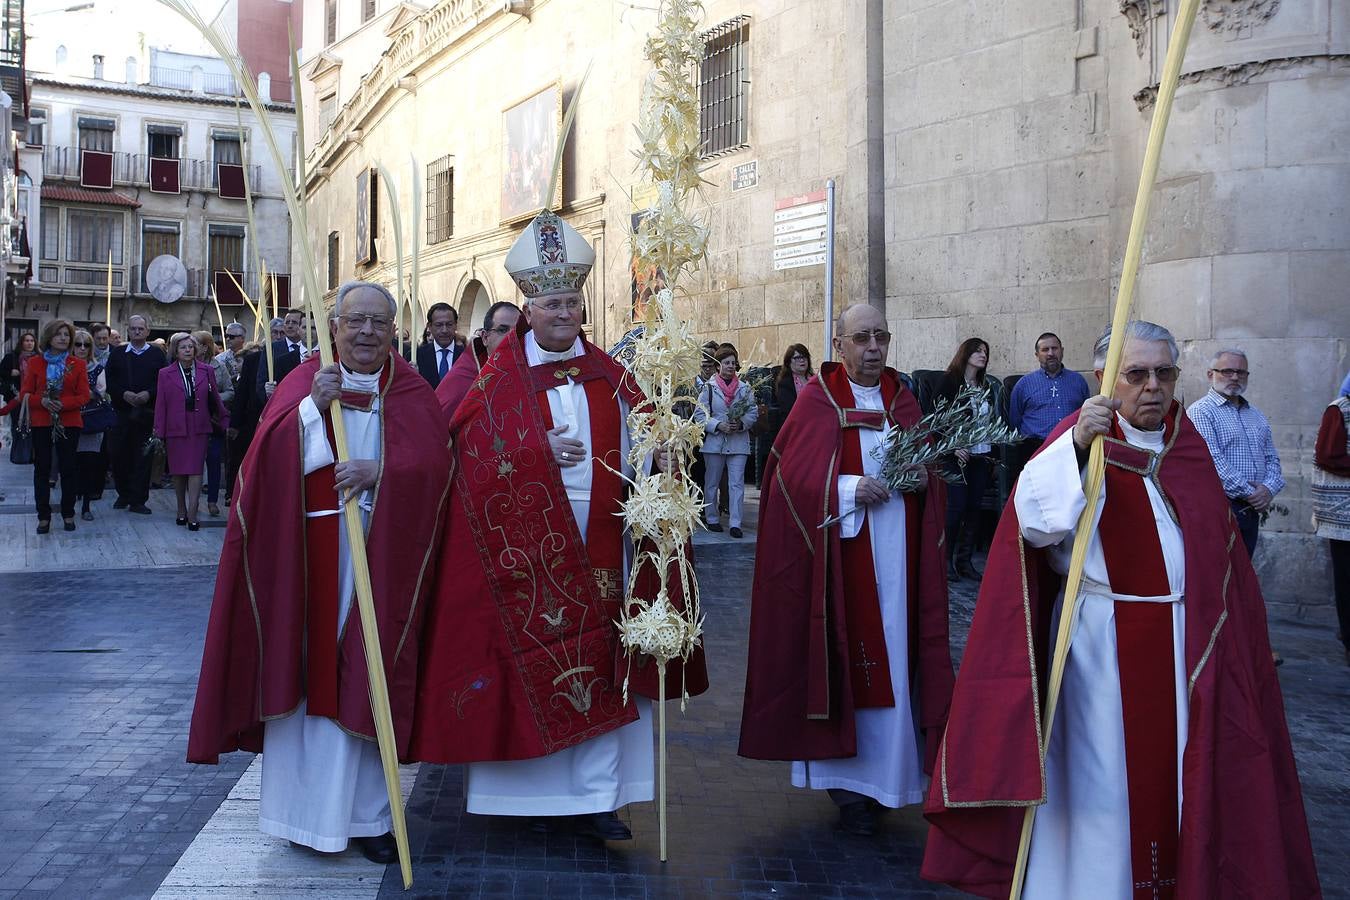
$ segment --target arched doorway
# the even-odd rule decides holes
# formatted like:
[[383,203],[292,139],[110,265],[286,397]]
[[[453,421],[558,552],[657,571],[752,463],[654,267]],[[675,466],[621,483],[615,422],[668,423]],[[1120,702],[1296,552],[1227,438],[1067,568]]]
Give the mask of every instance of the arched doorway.
[[485,286],[476,279],[472,279],[465,285],[457,306],[459,316],[461,333],[471,335],[481,326],[484,318],[493,302]]

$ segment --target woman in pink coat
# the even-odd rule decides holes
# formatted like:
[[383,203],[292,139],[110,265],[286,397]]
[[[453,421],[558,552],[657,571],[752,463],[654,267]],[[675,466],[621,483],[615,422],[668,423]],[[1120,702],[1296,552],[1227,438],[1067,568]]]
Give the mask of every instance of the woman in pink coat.
[[177,525],[187,525],[190,531],[198,531],[198,507],[203,471],[209,440],[215,428],[223,431],[227,424],[225,410],[219,395],[212,366],[196,359],[196,344],[189,333],[175,333],[166,347],[171,363],[159,371],[153,432],[165,445],[167,471],[173,478],[177,504]]

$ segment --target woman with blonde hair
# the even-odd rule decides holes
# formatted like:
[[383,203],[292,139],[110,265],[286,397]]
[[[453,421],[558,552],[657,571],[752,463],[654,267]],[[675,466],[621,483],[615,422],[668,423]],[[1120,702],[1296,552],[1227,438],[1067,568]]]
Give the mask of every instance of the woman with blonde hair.
[[173,335],[167,343],[171,363],[159,371],[153,434],[165,443],[166,471],[172,476],[177,503],[177,525],[185,525],[194,532],[200,528],[197,520],[199,496],[208,443],[216,424],[223,423],[226,414],[216,386],[214,371],[210,365],[197,359],[197,344],[190,333],[180,332]]
[[[215,426],[208,442],[205,462],[206,468],[206,489],[209,515],[219,518],[220,512],[218,504],[222,478],[222,467],[225,454],[225,435],[228,422],[227,418]],[[233,398],[234,388],[228,365],[224,360],[217,359],[220,351],[210,331],[193,331],[192,336],[197,345],[197,360],[212,367],[217,391],[227,411]]]
[[97,361],[95,342],[92,331],[76,328],[71,354],[86,363],[91,399],[80,409],[83,423],[76,449],[76,479],[81,506],[81,519],[91,522],[94,518],[90,506],[92,501],[101,499],[107,472],[107,456],[104,450],[105,433],[116,424],[116,415],[107,396],[105,363]]

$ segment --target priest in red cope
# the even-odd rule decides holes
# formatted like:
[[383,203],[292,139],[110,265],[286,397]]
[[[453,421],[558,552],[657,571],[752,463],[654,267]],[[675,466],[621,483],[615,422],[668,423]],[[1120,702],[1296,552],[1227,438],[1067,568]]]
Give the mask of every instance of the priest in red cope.
[[462,354],[448,374],[436,388],[436,396],[448,423],[477,377],[485,362],[510,332],[515,330],[521,311],[513,302],[499,301],[490,306],[484,317],[482,334],[471,339],[467,348],[468,352]]
[[[389,864],[396,857],[388,802],[369,696],[368,673],[355,597],[355,574],[339,504],[350,498],[359,507],[366,530],[366,547],[394,727],[399,747],[406,750],[411,731],[422,597],[449,482],[447,437],[432,390],[411,366],[390,350],[397,306],[386,288],[354,281],[339,288],[331,325],[340,362],[322,369],[317,354],[288,374],[271,397],[241,470],[218,573],[189,740],[188,761],[215,764],[219,754],[236,750],[262,751],[260,830],[321,852],[343,851],[352,838],[371,861]],[[329,406],[339,399],[351,461],[337,464]]]
[[[436,594],[428,618],[412,754],[418,760],[442,763],[467,762],[467,810],[476,814],[537,817],[537,828],[559,827],[568,816],[580,833],[608,841],[632,837],[616,809],[654,797],[651,697],[656,697],[656,669],[649,659],[633,661],[629,703],[622,692],[629,661],[621,657],[616,626],[632,547],[620,515],[628,448],[627,412],[644,401],[620,365],[580,335],[583,313],[581,289],[596,256],[582,236],[555,214],[546,211],[533,220],[508,254],[505,265],[527,300],[524,328],[510,332],[484,364],[450,422],[455,481]],[[707,687],[701,656],[694,658],[686,675],[691,695]],[[671,698],[678,695],[686,673],[672,664],[666,683]]]
[[893,808],[920,802],[948,705],[953,679],[947,632],[947,588],[941,542],[945,518],[945,484],[938,478],[928,478],[925,490],[903,494],[892,492],[879,480],[881,462],[876,454],[888,429],[912,427],[921,416],[917,400],[885,360],[891,338],[880,310],[864,304],[848,307],[839,319],[833,344],[843,363],[825,363],[801,392],[774,445],[764,477],[752,603],[749,658],[739,753],[749,758],[791,760],[793,786],[827,790],[840,810],[840,825],[846,832],[873,834],[875,805]]
[[[1174,400],[1178,352],[1173,336],[1159,325],[1138,321],[1130,323],[1113,400],[1094,396],[1056,428],[1023,471],[994,539],[925,812],[931,823],[923,876],[987,897],[1008,897],[1025,807],[1037,805],[1023,897],[1152,900],[1159,898],[1303,898],[1320,896],[1281,694],[1269,647],[1263,599],[1206,445]],[[1105,439],[1106,479],[1090,542],[1059,705],[1042,769],[1038,752],[1044,685],[1078,518],[1086,506],[1081,471],[1094,435]],[[1094,366],[1101,379],[1110,331],[1096,343]]]

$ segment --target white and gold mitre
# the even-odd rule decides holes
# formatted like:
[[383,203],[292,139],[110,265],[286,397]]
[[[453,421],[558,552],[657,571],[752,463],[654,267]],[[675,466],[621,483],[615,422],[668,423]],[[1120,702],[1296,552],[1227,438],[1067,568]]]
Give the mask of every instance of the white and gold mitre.
[[580,291],[594,264],[596,252],[579,233],[553,212],[545,210],[533,219],[512,246],[505,257],[505,267],[526,299],[550,294]]

